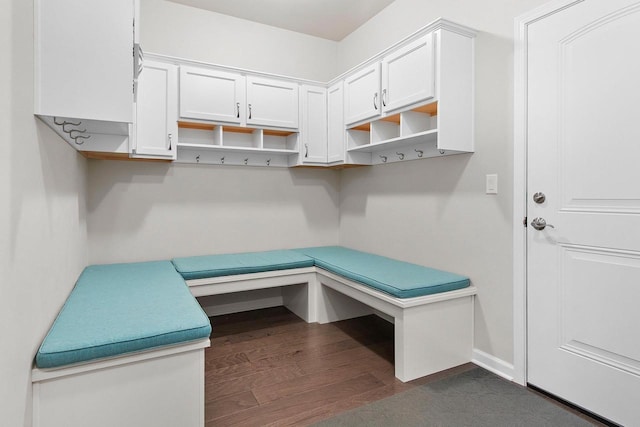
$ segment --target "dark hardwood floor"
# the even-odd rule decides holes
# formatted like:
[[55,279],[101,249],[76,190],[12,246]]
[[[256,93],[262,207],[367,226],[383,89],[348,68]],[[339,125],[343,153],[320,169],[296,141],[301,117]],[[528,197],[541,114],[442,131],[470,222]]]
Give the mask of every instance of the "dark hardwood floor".
[[371,316],[323,325],[306,323],[283,307],[212,317],[211,348],[206,350],[205,402],[206,427],[240,425],[245,426],[308,425],[333,416],[344,411],[405,391],[409,389],[475,367],[470,364],[405,384],[394,378],[393,359],[393,325],[375,316]]
[[[340,413],[446,377],[477,368],[470,363],[404,384],[394,377],[393,360],[393,325],[375,316],[369,316],[323,325],[306,323],[283,307],[265,309],[210,318],[212,323],[211,347],[205,351],[205,412],[206,426],[305,426],[331,417]],[[583,413],[554,399],[534,391],[547,400],[573,413],[595,425],[605,425]]]

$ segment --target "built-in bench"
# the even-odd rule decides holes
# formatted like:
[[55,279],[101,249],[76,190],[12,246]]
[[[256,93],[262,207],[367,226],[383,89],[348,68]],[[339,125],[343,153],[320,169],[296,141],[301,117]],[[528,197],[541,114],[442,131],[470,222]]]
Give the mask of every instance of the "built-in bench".
[[395,374],[400,380],[407,381],[470,361],[472,348],[473,295],[477,292],[466,277],[338,246],[179,258],[170,261],[90,266],[83,272],[36,355],[36,368],[32,371],[35,427],[110,426],[117,425],[204,426],[204,348],[209,346],[210,322],[194,297],[224,294],[270,288],[281,288],[284,305],[308,322],[326,323],[374,313],[395,324]]
[[407,381],[462,364],[471,360],[473,324],[473,296],[477,292],[467,277],[338,246],[331,246],[291,250],[178,258],[172,260],[176,269],[187,281],[193,295],[198,297],[282,286],[283,304],[307,322],[326,323],[374,313],[391,321],[395,324],[395,374],[400,380]]
[[32,372],[35,427],[54,426],[139,426],[143,425],[166,426],[203,426],[204,348],[209,346],[210,325],[209,320],[186,286],[184,281],[169,261],[88,266],[82,273],[36,355],[36,367]]

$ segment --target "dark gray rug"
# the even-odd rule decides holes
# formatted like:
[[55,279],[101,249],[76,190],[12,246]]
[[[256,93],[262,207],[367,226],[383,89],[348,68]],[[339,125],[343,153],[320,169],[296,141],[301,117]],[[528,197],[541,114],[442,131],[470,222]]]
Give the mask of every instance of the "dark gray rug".
[[417,426],[537,426],[593,426],[589,422],[524,388],[509,382],[483,369],[477,368],[430,384],[414,388],[408,391],[344,413],[314,425],[317,426],[389,426],[394,427]]

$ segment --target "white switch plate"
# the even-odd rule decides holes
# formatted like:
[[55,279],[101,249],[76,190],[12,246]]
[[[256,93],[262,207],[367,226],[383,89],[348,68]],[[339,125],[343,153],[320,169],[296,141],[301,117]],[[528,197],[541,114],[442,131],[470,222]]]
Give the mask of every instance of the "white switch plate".
[[498,194],[498,175],[496,174],[487,174],[486,177],[486,194]]

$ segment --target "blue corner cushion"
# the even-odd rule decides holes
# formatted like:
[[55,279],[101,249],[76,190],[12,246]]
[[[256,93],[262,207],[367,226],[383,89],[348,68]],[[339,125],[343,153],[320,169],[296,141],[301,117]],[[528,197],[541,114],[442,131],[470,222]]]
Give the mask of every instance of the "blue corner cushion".
[[384,292],[399,298],[410,298],[461,289],[469,286],[470,282],[468,278],[463,276],[385,257],[337,246],[297,249],[297,251],[314,259],[316,266]]
[[54,368],[148,349],[207,338],[211,331],[209,320],[196,300],[190,293],[183,279],[175,270],[169,261],[88,266],[81,275],[36,355],[36,367],[41,368]]
[[172,260],[176,270],[180,273],[185,280],[199,279],[223,276],[299,268],[310,267],[314,266],[314,260],[298,252],[290,250],[276,250],[272,251],[198,256],[182,258],[176,258]]

